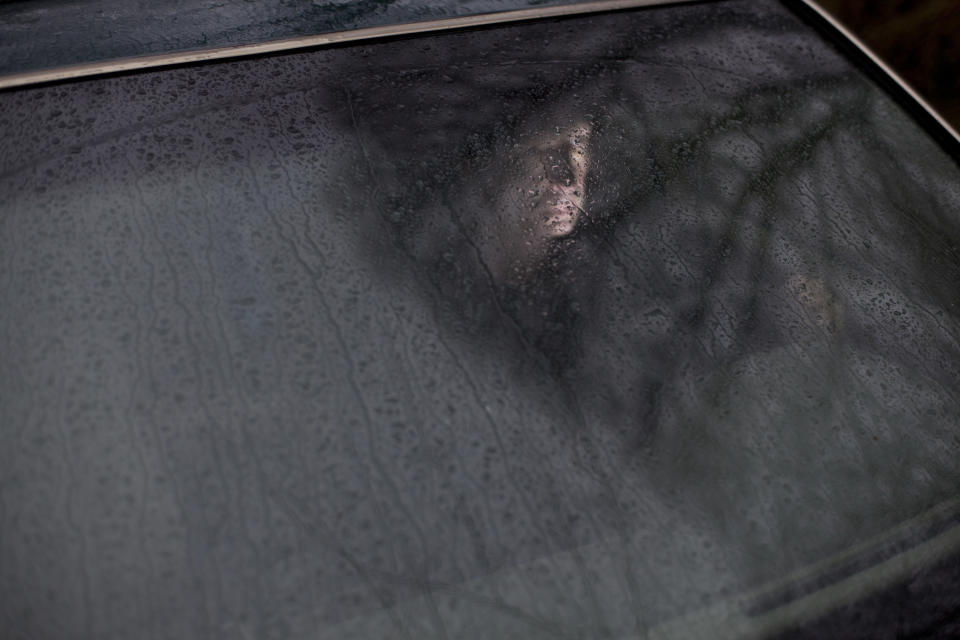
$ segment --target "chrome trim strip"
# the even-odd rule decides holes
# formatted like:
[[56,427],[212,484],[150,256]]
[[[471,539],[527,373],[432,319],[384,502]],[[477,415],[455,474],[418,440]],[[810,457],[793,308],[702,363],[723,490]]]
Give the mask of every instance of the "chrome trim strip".
[[0,90],[79,78],[205,61],[232,59],[393,36],[418,34],[505,23],[653,6],[693,2],[698,0],[596,0],[577,4],[542,7],[366,28],[282,39],[260,43],[118,59],[0,76]]
[[954,524],[914,545],[890,554],[883,560],[774,608],[756,615],[749,615],[750,605],[766,594],[789,586],[810,576],[820,575],[860,554],[895,549],[911,534],[960,517],[960,499],[951,499],[934,506],[921,514],[842,552],[743,594],[738,595],[651,628],[643,637],[647,640],[682,640],[688,638],[710,638],[714,640],[762,640],[802,626],[851,604],[896,585],[920,571],[960,552],[960,524]]
[[803,4],[818,15],[827,23],[861,51],[929,114],[937,123],[960,144],[960,133],[948,122],[903,79],[897,73],[870,50],[868,46],[834,18],[814,0],[798,0]]

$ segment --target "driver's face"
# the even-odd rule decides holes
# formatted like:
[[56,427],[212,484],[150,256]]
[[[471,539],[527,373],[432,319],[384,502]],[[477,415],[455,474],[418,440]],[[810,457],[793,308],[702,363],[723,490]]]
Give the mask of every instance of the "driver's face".
[[585,214],[585,185],[589,159],[588,146],[591,131],[588,124],[577,122],[565,127],[557,127],[546,133],[531,134],[509,150],[510,160],[504,163],[509,173],[499,186],[499,195],[495,202],[495,227],[489,235],[491,243],[487,248],[499,280],[533,267],[546,254],[552,241],[572,233]]
[[554,136],[545,136],[532,141],[529,149],[525,150],[522,165],[524,175],[521,179],[522,198],[528,207],[533,232],[548,238],[562,237],[571,233],[584,213],[585,180],[587,171],[587,145],[590,131],[586,125],[578,124],[560,131]]

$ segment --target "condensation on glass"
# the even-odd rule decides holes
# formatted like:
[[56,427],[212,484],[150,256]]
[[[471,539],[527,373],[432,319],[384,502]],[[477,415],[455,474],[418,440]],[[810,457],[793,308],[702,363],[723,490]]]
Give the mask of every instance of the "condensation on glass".
[[779,632],[823,609],[822,590],[846,600],[903,541],[942,542],[960,479],[960,327],[957,308],[960,175],[957,164],[875,85],[778,3],[735,0],[500,27],[0,93],[0,340],[0,627],[5,638],[509,638],[660,637]]

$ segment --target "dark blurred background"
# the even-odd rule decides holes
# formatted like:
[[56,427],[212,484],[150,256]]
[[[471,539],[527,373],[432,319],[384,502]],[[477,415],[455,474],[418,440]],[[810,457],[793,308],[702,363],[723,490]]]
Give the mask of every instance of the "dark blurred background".
[[960,129],[960,0],[819,0],[819,4],[829,11],[882,58],[956,128]]

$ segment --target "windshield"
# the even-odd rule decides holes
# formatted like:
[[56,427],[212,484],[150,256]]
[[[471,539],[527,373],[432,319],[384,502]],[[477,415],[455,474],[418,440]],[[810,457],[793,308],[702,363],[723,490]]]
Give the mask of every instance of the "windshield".
[[2,619],[40,637],[132,637],[223,638],[543,637],[733,637],[782,633],[896,578],[892,556],[929,542],[927,560],[954,550],[960,438],[960,327],[957,312],[960,169],[898,105],[780,3],[731,0],[498,27],[0,92],[0,229],[2,486]]

